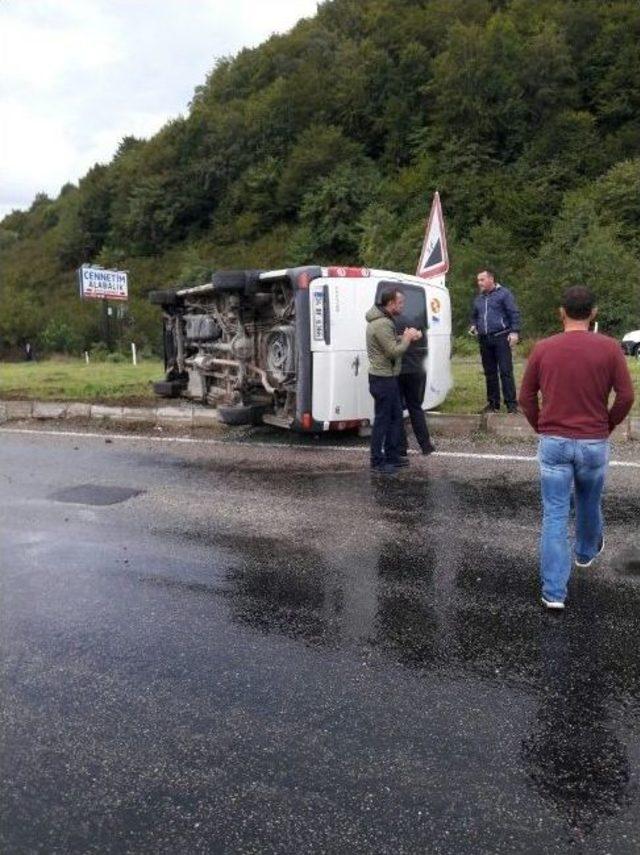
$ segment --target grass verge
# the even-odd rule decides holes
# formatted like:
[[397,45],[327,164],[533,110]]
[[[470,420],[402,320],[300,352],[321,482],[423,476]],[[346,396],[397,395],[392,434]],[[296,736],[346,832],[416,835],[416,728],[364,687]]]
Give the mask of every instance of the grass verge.
[[87,401],[106,404],[143,404],[156,403],[158,399],[154,396],[151,385],[153,380],[162,379],[164,374],[163,364],[158,360],[142,361],[136,366],[126,363],[92,362],[88,364],[81,360],[69,359],[53,359],[32,363],[0,363],[0,398],[69,401]]
[[[93,362],[88,365],[83,360],[67,359],[52,359],[34,363],[0,363],[0,398],[69,401],[87,401],[106,404],[145,405],[157,403],[160,399],[153,395],[151,383],[164,377],[163,364],[158,360],[143,361],[136,366],[126,363]],[[473,413],[479,411],[486,402],[484,378],[479,358],[456,357],[451,361],[455,386],[440,409],[444,413]],[[627,360],[638,392],[634,408],[634,412],[640,412],[640,360]],[[520,382],[525,364],[524,360],[517,360],[515,365],[516,381]]]
[[[477,358],[463,357],[454,357],[452,364],[454,387],[439,410],[446,413],[471,413],[478,412],[486,403],[485,381],[479,356]],[[634,414],[640,412],[640,360],[628,358],[627,363],[629,367],[636,392],[636,398],[633,409]],[[517,359],[514,365],[517,388],[519,389],[526,362],[524,359]]]

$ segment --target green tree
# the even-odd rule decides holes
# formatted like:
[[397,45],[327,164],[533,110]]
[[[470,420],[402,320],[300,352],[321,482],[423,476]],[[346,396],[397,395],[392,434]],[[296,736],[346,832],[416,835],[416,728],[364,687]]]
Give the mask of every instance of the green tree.
[[315,183],[326,177],[342,164],[351,164],[356,166],[364,160],[362,146],[346,138],[339,127],[312,125],[301,134],[289,155],[278,186],[277,198],[284,211],[296,211],[301,207],[303,199]]
[[61,223],[58,240],[58,258],[63,267],[74,267],[93,260],[104,244],[109,233],[112,200],[113,196],[111,174],[108,167],[101,165],[95,165],[80,182],[76,192],[70,192],[63,197],[65,203],[62,208]]
[[640,157],[633,160],[621,162],[608,171],[597,183],[595,193],[596,207],[604,222],[615,226],[619,236],[627,248],[640,258]]
[[446,50],[437,56],[433,65],[433,77],[427,88],[427,94],[432,98],[436,121],[429,135],[432,145],[441,145],[448,139],[456,139],[463,143],[478,146],[489,155],[499,156],[502,160],[511,161],[520,153],[526,137],[527,106],[520,72],[526,58],[523,43],[514,22],[506,16],[498,14],[493,16],[485,27],[455,23],[449,32]]
[[603,224],[598,217],[593,199],[590,195],[577,193],[569,195],[547,242],[542,247],[532,265],[526,295],[526,313],[533,330],[547,332],[558,326],[556,310],[564,289],[575,284],[586,284],[594,290],[598,298],[601,328],[605,332],[616,335],[624,332],[630,318],[638,316],[640,308],[640,261],[625,246],[612,226]]
[[341,165],[329,175],[319,181],[317,185],[304,196],[299,216],[300,226],[293,240],[290,250],[294,263],[317,261],[357,262],[361,230],[359,219],[372,199],[375,187],[375,173],[371,167],[357,169],[349,165]]

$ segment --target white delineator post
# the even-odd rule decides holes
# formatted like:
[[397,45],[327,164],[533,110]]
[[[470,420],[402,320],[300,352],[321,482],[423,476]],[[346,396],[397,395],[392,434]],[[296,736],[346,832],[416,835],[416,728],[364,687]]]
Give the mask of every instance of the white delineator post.
[[131,342],[132,362],[134,366],[137,366],[137,353],[136,346],[134,342]]
[[86,364],[89,364],[90,360],[88,351],[86,351],[84,352],[85,360]]

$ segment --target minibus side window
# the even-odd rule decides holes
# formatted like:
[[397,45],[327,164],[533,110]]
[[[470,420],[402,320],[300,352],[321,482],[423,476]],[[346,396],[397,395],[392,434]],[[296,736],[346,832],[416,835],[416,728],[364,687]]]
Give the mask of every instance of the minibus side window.
[[401,292],[405,297],[405,305],[402,316],[406,321],[408,325],[424,331],[427,329],[426,290],[418,286],[402,283],[381,281],[378,285],[376,293],[376,304],[378,304],[382,293],[390,288],[394,288]]

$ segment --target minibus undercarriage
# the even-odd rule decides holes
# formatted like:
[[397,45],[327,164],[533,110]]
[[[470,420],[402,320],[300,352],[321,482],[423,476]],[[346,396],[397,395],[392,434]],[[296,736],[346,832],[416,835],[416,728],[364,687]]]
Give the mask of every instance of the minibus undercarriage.
[[296,360],[297,356],[294,289],[287,274],[266,280],[253,270],[215,274],[210,284],[194,288],[150,292],[150,302],[163,306],[165,370],[167,379],[153,385],[156,394],[168,397],[181,396],[217,407],[223,421],[239,424],[258,421],[269,411],[277,422],[293,422],[296,410]]

